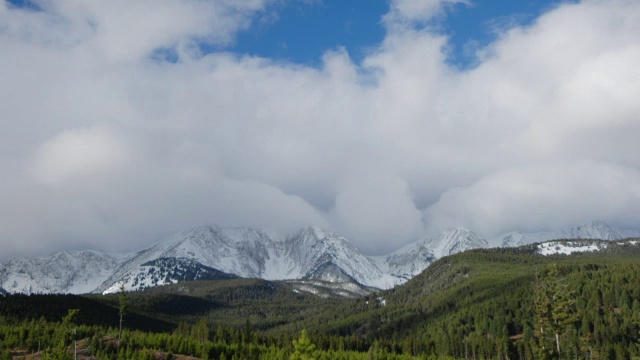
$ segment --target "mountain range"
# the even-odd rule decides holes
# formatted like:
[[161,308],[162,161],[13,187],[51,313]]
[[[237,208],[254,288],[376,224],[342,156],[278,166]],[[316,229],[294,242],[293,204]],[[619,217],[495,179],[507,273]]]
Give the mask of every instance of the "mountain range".
[[[238,277],[271,280],[308,280],[300,283],[303,290],[323,283],[333,288],[341,286],[355,294],[365,288],[388,289],[405,282],[421,272],[439,258],[470,249],[494,247],[512,247],[559,239],[591,239],[614,240],[640,236],[640,231],[621,230],[597,221],[560,230],[534,233],[511,232],[486,240],[470,230],[461,228],[449,230],[408,245],[386,256],[365,256],[345,238],[312,226],[284,238],[262,230],[246,227],[235,228],[201,227],[175,234],[133,254],[113,255],[91,250],[59,252],[46,257],[16,258],[0,263],[0,292],[17,293],[113,293],[124,289],[128,291],[191,280],[211,280]],[[542,248],[538,252],[548,255],[559,246]],[[354,290],[354,285],[362,288]]]

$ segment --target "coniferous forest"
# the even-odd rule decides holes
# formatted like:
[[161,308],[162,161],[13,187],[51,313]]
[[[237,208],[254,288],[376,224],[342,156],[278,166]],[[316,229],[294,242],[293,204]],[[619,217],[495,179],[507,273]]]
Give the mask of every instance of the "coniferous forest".
[[404,285],[357,299],[332,298],[323,299],[311,294],[295,292],[288,283],[249,279],[240,279],[179,283],[138,292],[107,295],[0,295],[0,359],[22,358],[73,359],[75,346],[78,358],[113,359],[531,359],[640,359],[640,249],[629,241],[611,244],[604,252],[567,255],[542,256],[535,253],[533,246],[510,249],[473,250],[440,259]]

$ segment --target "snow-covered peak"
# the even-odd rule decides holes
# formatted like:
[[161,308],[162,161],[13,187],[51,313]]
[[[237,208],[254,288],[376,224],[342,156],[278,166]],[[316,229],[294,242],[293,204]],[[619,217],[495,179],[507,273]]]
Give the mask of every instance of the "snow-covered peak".
[[135,271],[131,271],[118,281],[115,282],[101,293],[106,294],[116,293],[123,289],[126,291],[136,291],[151,287],[177,283],[177,282],[199,280],[214,280],[235,278],[235,276],[221,272],[215,269],[205,266],[194,260],[182,258],[160,258],[140,265]]
[[[134,254],[110,255],[95,251],[62,251],[46,257],[13,259],[0,264],[0,287],[8,292],[40,293],[78,293],[112,291],[124,283],[127,289],[136,289],[191,279],[191,274],[214,274],[218,271],[242,277],[260,278],[268,280],[295,280],[322,281],[338,286],[356,283],[366,286],[387,289],[405,282],[422,271],[434,261],[442,257],[471,249],[488,247],[488,243],[472,231],[462,228],[452,229],[407,245],[388,256],[365,256],[348,240],[333,233],[316,227],[310,227],[288,236],[281,236],[250,227],[223,228],[214,226],[204,226],[174,234]],[[616,240],[631,237],[640,237],[640,231],[623,231],[600,221],[560,230],[536,233],[511,232],[492,239],[491,244],[495,246],[515,246],[558,239],[593,239]],[[540,251],[545,253],[587,251],[579,247],[586,242],[576,242],[576,246],[564,244],[545,245]],[[193,275],[198,279],[205,275]]]
[[336,244],[343,244],[342,246],[350,247],[356,249],[350,242],[350,241],[331,232],[322,229],[317,227],[309,227],[302,230],[298,233],[294,235],[289,237],[288,241],[291,241],[306,245],[323,244],[327,244],[331,243]]
[[640,237],[640,231],[627,230],[623,230],[613,227],[602,221],[593,221],[588,223],[554,231],[547,231],[527,233],[526,232],[514,231],[500,235],[490,240],[491,246],[502,247],[513,247],[551,240],[566,239],[589,239],[612,240],[619,240],[631,237]]
[[382,257],[375,257],[380,268],[387,273],[407,281],[427,268],[431,263],[437,259],[432,250],[425,246],[424,242],[416,242],[404,246],[400,249],[389,255]]
[[319,240],[320,239],[328,238],[329,237],[333,237],[333,238],[337,237],[336,235],[323,229],[316,227],[312,226],[300,232],[302,236],[305,236],[312,237]]
[[241,228],[199,227],[192,230],[175,234],[140,252],[123,263],[115,273],[105,281],[96,291],[103,292],[113,288],[124,279],[136,279],[137,283],[144,282],[137,274],[145,263],[160,258],[179,258],[193,260],[204,266],[242,277],[262,278],[268,280],[283,280],[311,278],[337,282],[344,281],[356,281],[360,284],[382,288],[390,288],[399,282],[396,278],[381,271],[371,259],[363,255],[346,239],[324,230],[314,227],[310,227],[288,237],[278,237],[261,230],[252,228]]
[[429,238],[424,240],[425,247],[431,249],[434,255],[439,258],[461,252],[472,249],[488,247],[488,242],[472,231],[464,228],[455,228],[455,229],[443,231],[434,238]]
[[324,279],[331,281],[338,281],[350,278],[361,284],[381,288],[389,288],[397,284],[400,280],[395,277],[385,273],[379,268],[375,261],[359,252],[357,248],[345,238],[315,227],[310,227],[285,241],[286,257],[298,266],[302,278]]
[[217,228],[217,233],[222,237],[234,243],[243,243],[267,240],[273,240],[276,236],[268,233],[263,230],[250,227],[234,227],[230,228]]
[[117,258],[101,252],[92,250],[82,251],[61,251],[45,257],[21,258],[15,258],[0,264],[0,286],[9,292],[34,293],[87,293],[92,291],[113,272],[121,260]]
[[613,240],[619,240],[624,238],[620,231],[613,228],[603,221],[592,221],[592,222],[567,229],[565,233],[567,239],[590,239]]
[[425,238],[424,240],[409,244],[389,255],[382,257],[375,257],[379,267],[388,273],[405,281],[420,273],[436,260],[442,257],[465,251],[471,249],[488,247],[487,242],[475,233],[465,228],[457,228],[441,232],[437,236]]

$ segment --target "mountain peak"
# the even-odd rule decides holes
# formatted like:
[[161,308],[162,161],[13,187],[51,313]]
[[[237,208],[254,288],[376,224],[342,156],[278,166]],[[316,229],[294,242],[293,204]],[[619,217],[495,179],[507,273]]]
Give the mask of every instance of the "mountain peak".
[[333,233],[318,227],[314,226],[310,226],[300,231],[299,236],[310,238],[313,238],[317,240],[321,240],[327,238],[338,238],[338,236]]
[[428,238],[424,240],[425,245],[433,250],[434,255],[438,258],[450,255],[471,249],[488,247],[488,242],[472,231],[462,227],[455,228],[443,231],[433,238]]
[[[355,282],[362,285],[386,289],[405,282],[422,271],[439,258],[471,249],[488,247],[488,242],[469,229],[461,227],[453,228],[406,246],[390,255],[374,257],[365,256],[345,238],[320,228],[311,226],[287,237],[271,234],[263,230],[247,227],[223,228],[216,226],[201,226],[172,235],[137,253],[118,255],[111,255],[91,250],[59,252],[47,257],[19,258],[0,263],[0,287],[9,292],[74,293],[101,292],[128,281],[131,289],[171,282],[214,276],[218,271],[236,276],[274,280],[319,279],[336,283]],[[615,228],[602,221],[592,222],[555,231],[536,233],[511,232],[491,240],[494,246],[514,246],[559,239],[589,239],[618,240],[631,237],[640,237],[640,231],[626,231]]]
[[612,240],[620,240],[626,238],[640,236],[640,231],[626,230],[622,230],[611,226],[605,222],[600,220],[596,220],[580,225],[572,226],[562,229],[554,231],[530,232],[532,233],[514,231],[500,235],[490,240],[493,246],[512,247],[553,240],[566,239],[589,239]]

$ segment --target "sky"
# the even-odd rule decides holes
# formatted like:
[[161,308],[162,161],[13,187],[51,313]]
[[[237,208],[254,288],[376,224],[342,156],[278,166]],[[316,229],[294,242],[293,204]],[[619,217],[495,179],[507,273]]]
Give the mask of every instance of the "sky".
[[640,2],[634,0],[533,1],[479,0],[215,0],[97,0],[0,0],[0,257],[45,255],[57,250],[90,248],[115,252],[137,251],[168,235],[202,225],[251,226],[286,234],[314,225],[346,237],[366,254],[382,254],[447,229],[464,226],[487,238],[506,232],[550,230],[597,220],[628,229],[640,229],[640,66]]

